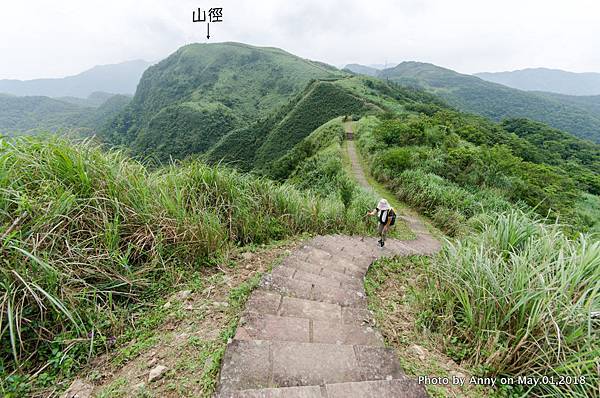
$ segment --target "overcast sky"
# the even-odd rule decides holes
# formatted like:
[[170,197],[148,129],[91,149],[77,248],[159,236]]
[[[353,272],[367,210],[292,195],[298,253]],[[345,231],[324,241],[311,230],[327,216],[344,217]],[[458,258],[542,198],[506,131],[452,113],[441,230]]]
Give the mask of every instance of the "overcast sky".
[[142,1],[124,0],[22,0],[16,1],[4,0],[0,10],[0,78],[27,79],[75,74],[95,65],[114,63],[135,59],[160,60],[184,44],[207,41],[205,24],[192,23],[192,10],[198,8],[223,7],[223,23],[211,24],[211,41],[238,41],[256,45],[275,46],[304,57],[340,66],[347,63],[394,64],[407,60],[430,62],[465,73],[522,69],[526,67],[550,67],[580,72],[589,71],[600,72],[600,0],[377,0],[362,1],[346,0],[263,0],[259,1],[225,0],[146,0]]

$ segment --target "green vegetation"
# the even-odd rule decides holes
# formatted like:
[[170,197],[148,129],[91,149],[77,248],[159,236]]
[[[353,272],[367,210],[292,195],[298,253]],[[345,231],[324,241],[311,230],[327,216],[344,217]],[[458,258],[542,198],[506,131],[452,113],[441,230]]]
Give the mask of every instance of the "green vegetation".
[[600,354],[600,337],[596,315],[599,308],[600,243],[583,235],[570,241],[557,226],[538,223],[522,212],[513,210],[505,213],[479,218],[478,231],[464,240],[448,245],[429,271],[430,284],[428,292],[429,302],[424,303],[430,314],[428,327],[448,336],[448,342],[454,340],[454,347],[461,346],[459,360],[479,369],[481,375],[494,375],[540,377],[545,376],[557,380],[568,375],[573,381],[556,385],[549,383],[529,387],[521,386],[520,394],[539,396],[582,397],[594,396],[600,382],[597,370],[597,360]]
[[[257,169],[261,172],[278,179],[284,178],[292,172],[296,164],[288,164],[286,170],[282,170],[283,164],[290,161],[290,157],[298,156],[293,154],[285,155],[288,151],[322,124],[340,115],[353,115],[358,116],[388,112],[402,112],[419,106],[438,110],[444,104],[432,96],[418,90],[391,85],[376,79],[356,76],[337,79],[314,81],[284,107],[248,127],[233,131],[221,139],[206,155],[210,162],[225,162],[243,170]],[[308,148],[296,148],[295,151],[310,151]],[[313,145],[306,141],[305,145]],[[270,167],[275,162],[277,166]]]
[[600,95],[584,96],[575,96],[544,92],[536,92],[537,95],[560,101],[560,102],[574,105],[582,108],[587,110],[592,113],[599,115],[600,113]]
[[225,106],[219,103],[201,104],[189,102],[177,105],[165,107],[151,120],[147,128],[140,133],[132,146],[134,152],[153,158],[161,163],[168,163],[170,159],[182,159],[191,155],[204,152],[213,146],[221,137],[222,131],[234,129],[239,124],[232,112]]
[[393,68],[387,69],[379,73],[379,77],[391,80],[400,84],[422,88],[439,96],[452,105],[463,111],[476,113],[499,121],[505,118],[523,117],[543,122],[553,127],[596,142],[600,142],[600,115],[590,112],[587,108],[566,102],[561,102],[557,97],[550,98],[533,93],[525,92],[482,80],[476,77],[462,74],[430,64],[414,62],[404,62]]
[[[195,143],[196,150],[205,151],[216,138],[220,138],[235,129],[247,127],[284,105],[306,86],[313,79],[326,78],[343,75],[334,68],[300,58],[275,48],[260,48],[238,43],[220,43],[216,44],[192,44],[183,47],[164,60],[151,67],[144,73],[130,106],[107,128],[104,136],[110,143],[131,146],[135,155],[143,155],[146,149],[151,149],[159,159],[182,158],[184,154],[177,152],[156,153],[156,149],[164,140],[165,135],[180,143],[208,138],[206,143]],[[220,112],[216,109],[227,107],[227,122],[222,125],[210,124],[209,131],[204,131],[199,138],[184,137],[193,133],[186,128],[196,120],[208,117],[216,121]],[[177,145],[163,150],[176,150],[181,148]],[[192,115],[196,111],[201,115]]]
[[[281,178],[281,172],[285,178],[292,170],[279,171],[273,172],[269,170],[271,164],[277,160],[321,125],[342,114],[363,113],[373,109],[372,105],[340,88],[335,82],[323,81],[314,81],[305,90],[284,107],[271,115],[266,119],[258,122],[245,129],[234,131],[223,138],[207,155],[208,159],[212,162],[232,162],[237,167],[247,170],[254,168],[258,169],[265,173]],[[281,162],[278,167],[281,168]]]
[[[369,117],[359,121],[357,133],[359,147],[367,158],[374,177],[383,182],[405,202],[432,218],[435,224],[451,235],[463,232],[466,220],[481,212],[504,211],[513,206],[534,208],[543,216],[558,217],[578,229],[595,230],[596,222],[582,214],[580,202],[586,190],[592,193],[597,191],[597,145],[551,130],[557,134],[556,144],[539,142],[536,137],[541,127],[544,135],[547,127],[521,120],[504,123],[508,130],[478,118],[446,110],[436,112],[433,116],[408,114],[385,120]],[[567,147],[577,145],[575,151],[578,155],[569,155]],[[510,131],[517,131],[518,126],[520,138]],[[540,162],[522,160],[524,158],[534,159]]]
[[[559,226],[542,223],[519,210],[510,210],[504,213],[480,215],[477,220],[475,233],[461,240],[447,244],[440,255],[433,258],[414,257],[382,260],[372,266],[365,283],[369,302],[388,344],[397,349],[405,370],[410,374],[439,376],[448,374],[456,362],[460,372],[485,377],[512,377],[515,381],[489,390],[482,394],[467,384],[461,392],[466,396],[520,397],[524,396],[549,397],[595,397],[599,380],[596,366],[600,350],[597,314],[599,306],[600,242],[584,235],[571,240],[562,233]],[[553,378],[556,384],[518,385],[518,377]],[[427,387],[432,396],[454,396],[451,386],[442,386],[442,390]],[[414,344],[427,348],[425,358],[415,358],[410,347]],[[454,361],[448,362],[446,355]]]
[[0,94],[0,134],[8,135],[36,134],[49,132],[56,133],[75,133],[75,135],[89,135],[97,132],[117,115],[125,106],[131,98],[121,95],[116,95],[104,99],[101,104],[95,105],[99,102],[94,102],[94,106],[87,105],[80,105],[65,101],[46,97],[19,97]]
[[[448,110],[440,110],[430,115],[409,113],[364,117],[357,124],[355,136],[373,175],[402,200],[426,214],[447,234],[462,236],[461,240],[451,242],[430,264],[423,261],[415,279],[427,278],[427,283],[413,290],[414,326],[463,367],[480,376],[500,376],[569,377],[577,382],[531,386],[499,386],[494,394],[500,397],[524,395],[585,397],[593,395],[599,383],[595,360],[600,352],[596,315],[599,307],[600,247],[595,236],[578,235],[579,231],[597,231],[600,198],[593,194],[595,186],[581,178],[583,173],[597,178],[597,146],[528,120],[509,120],[499,126],[480,118]],[[387,304],[370,298],[375,314],[387,313],[405,304],[405,300]],[[405,322],[388,318],[384,320],[389,330],[396,330]],[[539,220],[533,211],[550,218]],[[372,296],[378,284],[367,289]],[[405,340],[413,332],[407,331],[401,335]],[[432,372],[431,368],[422,368],[421,372]],[[556,216],[562,224],[553,224]]]
[[[590,384],[536,388],[532,394],[583,397],[598,380],[594,360],[598,356],[597,333],[599,250],[595,236],[578,236],[579,232],[600,232],[600,146],[527,119],[511,119],[498,123],[451,109],[441,99],[423,90],[364,76],[351,76],[326,65],[305,60],[275,49],[227,43],[186,46],[147,71],[133,100],[122,96],[112,97],[96,109],[45,99],[0,97],[1,102],[22,104],[17,113],[33,109],[32,125],[79,126],[82,133],[102,126],[106,143],[126,146],[135,157],[149,160],[152,168],[119,152],[105,152],[88,142],[73,144],[61,139],[0,139],[0,389],[4,395],[17,396],[72,376],[77,368],[95,354],[122,343],[119,339],[136,340],[118,352],[116,361],[128,361],[153,344],[161,314],[142,320],[140,329],[131,331],[129,315],[166,295],[186,271],[214,267],[236,246],[256,245],[302,234],[367,233],[369,224],[363,216],[378,198],[356,186],[345,164],[343,115],[350,116],[359,148],[374,179],[404,203],[420,211],[448,235],[465,238],[448,245],[441,256],[423,265],[417,324],[441,335],[447,354],[480,375],[586,375]],[[385,75],[392,80],[428,88],[454,105],[501,119],[517,108],[542,121],[550,111],[549,122],[573,127],[593,138],[597,127],[589,116],[535,100],[540,97],[508,89],[419,64],[402,64]],[[199,361],[210,361],[200,381],[208,392],[212,387],[222,349],[236,327],[233,319],[215,344],[196,341]],[[229,300],[233,313],[240,308],[254,281],[232,290]],[[118,377],[106,389],[108,395],[124,390]],[[255,173],[244,174],[221,165],[208,166],[203,160]]]
[[527,160],[537,163],[544,163],[558,166],[569,171],[572,176],[577,179],[584,189],[596,195],[600,194],[600,145],[587,141],[578,139],[564,132],[550,128],[544,124],[524,119],[510,119],[503,122],[502,127],[507,131],[523,138],[535,147],[535,151],[530,150],[520,154]]
[[19,395],[33,381],[28,378],[35,373],[35,383],[46,385],[56,377],[69,376],[92,354],[111,346],[128,320],[128,308],[140,301],[151,300],[173,284],[174,270],[210,265],[233,245],[256,244],[305,232],[318,233],[363,232],[366,224],[354,222],[360,203],[353,201],[348,209],[339,197],[320,198],[293,188],[219,167],[209,167],[196,161],[164,167],[152,172],[117,152],[105,153],[88,143],[75,145],[56,139],[45,141],[29,138],[0,141],[0,223],[1,259],[0,322],[2,388],[4,392]]
[[443,384],[437,385],[430,384],[425,386],[430,398],[462,397],[464,398],[501,397],[492,387],[481,385],[470,384],[467,379],[474,373],[472,367],[459,355],[461,348],[451,341],[455,338],[444,333],[448,330],[433,330],[429,327],[431,320],[430,296],[428,289],[431,285],[428,277],[435,272],[435,263],[433,259],[423,256],[405,256],[407,257],[384,258],[378,260],[371,265],[365,279],[365,287],[369,308],[373,313],[378,329],[383,335],[386,345],[395,350],[404,372],[413,377],[425,376],[436,377],[448,377],[457,376],[466,378],[464,385]]

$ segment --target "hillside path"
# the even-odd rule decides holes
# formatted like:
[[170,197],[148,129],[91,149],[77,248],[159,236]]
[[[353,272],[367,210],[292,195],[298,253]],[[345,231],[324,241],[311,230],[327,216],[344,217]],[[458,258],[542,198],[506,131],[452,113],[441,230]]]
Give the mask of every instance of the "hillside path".
[[351,123],[345,123],[344,125],[346,129],[347,145],[348,154],[351,162],[351,168],[355,178],[359,185],[364,188],[368,190],[372,190],[373,189],[367,180],[363,169],[361,166],[356,150],[356,147],[353,139],[354,135]]
[[[217,397],[238,398],[390,398],[427,397],[424,387],[403,373],[394,350],[385,347],[383,337],[374,327],[372,315],[367,308],[364,278],[370,265],[378,258],[411,255],[432,255],[440,249],[440,243],[430,235],[418,219],[408,217],[407,221],[418,239],[407,241],[389,239],[383,249],[379,247],[374,237],[332,235],[315,237],[293,252],[269,274],[264,276],[259,287],[249,297],[234,339],[228,344],[223,358]],[[356,155],[352,162],[367,183]]]

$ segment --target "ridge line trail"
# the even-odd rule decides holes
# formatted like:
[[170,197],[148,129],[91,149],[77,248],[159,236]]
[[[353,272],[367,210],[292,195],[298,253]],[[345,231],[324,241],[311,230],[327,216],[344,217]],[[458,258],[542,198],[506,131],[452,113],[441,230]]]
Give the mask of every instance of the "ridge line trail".
[[[364,278],[371,264],[381,257],[435,254],[440,248],[440,243],[430,235],[419,219],[409,216],[404,218],[418,238],[406,241],[388,239],[385,248],[380,248],[375,237],[332,235],[315,237],[290,254],[271,273],[264,276],[258,288],[250,295],[233,339],[228,343],[222,362],[217,397],[240,398],[348,398],[357,397],[397,398],[428,397],[424,387],[403,373],[394,349],[385,347],[382,335],[374,327],[372,315],[367,308]],[[363,187],[371,188],[359,163],[353,142],[349,140],[348,150],[351,155],[352,169]]]
[[[368,191],[375,192],[377,191],[372,187],[368,181],[359,158],[354,141],[353,122],[347,120],[344,124],[346,139],[347,151],[351,164],[351,169],[354,176],[359,185]],[[416,234],[418,238],[432,238],[426,227],[418,217],[407,214],[401,214],[398,211],[398,217],[405,221],[411,230]]]

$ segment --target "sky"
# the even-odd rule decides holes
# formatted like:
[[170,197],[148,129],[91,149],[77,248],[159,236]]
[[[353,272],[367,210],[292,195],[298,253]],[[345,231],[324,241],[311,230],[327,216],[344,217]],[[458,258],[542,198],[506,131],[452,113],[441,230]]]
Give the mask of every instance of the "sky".
[[[344,0],[262,0],[258,1],[228,0],[103,0],[3,1],[0,10],[0,78],[27,79],[73,75],[93,66],[139,59],[155,62],[167,56],[181,46],[193,42],[237,41],[260,46],[274,46],[306,58],[326,62],[339,67],[349,63],[394,65],[407,60],[429,62],[465,73],[512,70],[530,67],[546,67],[581,72],[600,72],[600,0],[372,0],[366,1]],[[206,24],[192,22],[192,10],[223,7],[223,22],[211,24],[211,39],[206,39]]]

